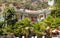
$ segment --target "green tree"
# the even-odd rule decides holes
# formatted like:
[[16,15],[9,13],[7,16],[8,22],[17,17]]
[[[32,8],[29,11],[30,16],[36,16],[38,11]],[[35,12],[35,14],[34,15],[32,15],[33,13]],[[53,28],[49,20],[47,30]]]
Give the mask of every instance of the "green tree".
[[0,35],[3,35],[3,26],[4,22],[2,21],[0,21]]
[[53,10],[51,11],[51,15],[56,18],[56,17],[60,17],[60,7],[59,3],[60,5],[60,0],[54,0]]
[[30,19],[26,18],[23,20],[21,20],[16,23],[16,27],[17,27],[16,29],[20,28],[19,27],[18,26],[22,27],[20,29],[20,32],[19,33],[23,35],[26,35],[26,38],[28,38],[29,30],[27,29],[29,29],[31,25],[30,24]]
[[55,18],[60,17],[60,10],[52,10],[51,12],[51,16],[53,16]]
[[5,17],[5,21],[7,25],[13,25],[17,22],[16,13],[15,9],[12,7],[8,7],[4,9],[3,13],[5,14],[4,19]]
[[[54,29],[60,28],[60,18],[54,18],[53,16],[50,16],[45,19],[44,20],[40,21],[41,24],[40,25],[46,26],[42,28],[42,29],[45,28],[44,30],[46,30],[45,33],[48,35],[46,36],[48,38],[50,37],[50,29],[54,30]],[[47,27],[49,27],[48,29]],[[44,32],[43,30],[42,32]],[[41,30],[41,27],[40,30]],[[59,20],[59,21],[58,21]],[[42,26],[41,26],[42,27]]]
[[4,23],[3,21],[0,21],[0,28],[2,28]]
[[[34,10],[38,10],[42,8],[47,8],[48,7],[48,3],[46,2],[42,2],[37,0],[37,2],[35,0],[34,2],[31,0],[4,0],[4,3],[8,3],[6,4],[12,3],[13,4],[14,3],[18,5],[16,6],[19,6],[21,8]],[[2,0],[1,2],[3,3]],[[34,3],[35,1],[36,3]],[[32,4],[33,4],[33,5],[32,6]]]
[[54,0],[54,3],[53,8],[57,10],[60,9],[60,5],[58,4],[60,4],[60,0]]
[[33,24],[33,33],[37,34],[36,35],[37,37],[40,29],[39,24],[39,22],[38,24],[37,22]]
[[36,22],[32,24],[31,31],[32,29],[32,34],[35,34],[37,37],[38,38],[39,34],[41,37],[41,35],[45,35],[46,33],[45,32],[46,26],[44,22],[42,21],[38,22]]
[[[54,18],[51,16],[47,17],[44,21],[45,25],[50,27],[50,28],[54,29],[58,28],[60,24],[58,23],[60,22],[59,18]],[[59,20],[59,21],[58,22],[58,20]]]

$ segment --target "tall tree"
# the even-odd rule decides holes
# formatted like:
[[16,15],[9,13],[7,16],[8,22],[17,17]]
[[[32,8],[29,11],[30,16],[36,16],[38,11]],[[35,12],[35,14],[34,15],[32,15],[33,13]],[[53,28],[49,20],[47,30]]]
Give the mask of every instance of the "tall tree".
[[60,5],[60,0],[54,0],[53,10],[51,11],[51,15],[54,17],[60,17],[60,7],[59,3]]
[[6,24],[9,25],[14,25],[16,22],[17,21],[15,9],[12,7],[6,7],[3,12],[5,14],[5,18],[4,16]]
[[54,5],[52,6],[54,6],[56,10],[60,9],[60,0],[54,0]]

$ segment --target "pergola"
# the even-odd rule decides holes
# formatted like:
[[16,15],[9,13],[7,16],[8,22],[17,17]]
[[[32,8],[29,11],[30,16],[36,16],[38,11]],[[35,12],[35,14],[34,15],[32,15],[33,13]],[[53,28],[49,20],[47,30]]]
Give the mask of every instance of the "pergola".
[[47,13],[51,11],[51,9],[44,9],[38,10],[34,10],[22,9],[16,9],[16,11],[22,13],[33,14],[40,14]]
[[34,10],[22,9],[16,9],[16,13],[17,12],[22,14],[22,20],[24,18],[24,14],[27,14],[31,16],[31,15],[36,16],[40,17],[38,16],[43,15],[44,19],[45,18],[49,15],[46,14],[49,14],[51,11],[52,10],[47,8],[45,9],[38,10]]

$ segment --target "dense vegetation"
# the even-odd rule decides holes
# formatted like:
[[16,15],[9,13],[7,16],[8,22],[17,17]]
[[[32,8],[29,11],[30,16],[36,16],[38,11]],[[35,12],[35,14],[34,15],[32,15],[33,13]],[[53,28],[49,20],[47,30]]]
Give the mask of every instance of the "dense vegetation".
[[44,8],[47,8],[48,6],[48,2],[42,2],[39,0],[34,0],[36,1],[32,0],[3,0],[5,1],[0,1],[0,4],[4,4],[5,3],[10,4],[11,3],[15,6],[19,6],[21,8],[27,9],[36,10]]
[[[32,23],[30,19],[28,18],[23,19],[25,20],[20,20],[18,21],[16,17],[16,12],[14,8],[10,7],[5,8],[3,12],[5,15],[4,14],[5,21],[4,22],[0,22],[0,27],[1,31],[0,29],[0,35],[12,33],[16,35],[16,36],[25,35],[26,35],[26,38],[29,38],[27,37],[29,34],[33,35],[33,34],[37,36],[40,35],[46,35],[48,33],[48,34],[47,38],[50,38],[48,37],[49,35],[50,29],[55,30],[53,29],[58,29],[56,28],[60,29],[60,12],[59,8],[60,10],[59,3],[60,1],[56,0],[55,1],[55,2],[53,6],[54,9],[51,11],[51,15],[46,18],[47,19],[42,20],[39,22]],[[22,4],[24,5],[22,8],[24,7],[26,10],[26,6],[25,8],[26,4],[28,8],[30,3],[29,0],[27,4],[26,2]],[[49,27],[49,29],[46,28]],[[46,30],[47,32],[47,33],[45,32]],[[38,9],[38,7],[36,8],[37,9]],[[6,25],[7,23],[7,27]],[[7,0],[7,1],[8,1],[9,0]],[[39,4],[38,3],[38,5],[39,5]],[[30,6],[31,6],[31,5],[30,4]],[[33,8],[33,7],[32,6],[32,8]],[[41,7],[39,7],[39,8],[40,8]],[[30,8],[29,7],[29,9],[30,9]],[[55,8],[56,8],[56,9],[55,10]],[[35,9],[35,8],[34,8],[34,9]]]

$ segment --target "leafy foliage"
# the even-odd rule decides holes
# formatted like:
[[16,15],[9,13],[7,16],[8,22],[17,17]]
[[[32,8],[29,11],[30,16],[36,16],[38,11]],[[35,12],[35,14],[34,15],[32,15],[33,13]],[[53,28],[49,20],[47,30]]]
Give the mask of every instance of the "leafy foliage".
[[54,17],[60,17],[60,7],[59,3],[60,5],[60,0],[54,0],[53,10],[51,11],[51,15]]
[[4,34],[3,33],[3,26],[4,22],[2,21],[0,21],[0,35]]
[[60,17],[60,10],[52,10],[51,12],[51,16],[56,17]]
[[[47,17],[47,18],[39,22],[31,23],[31,20],[29,18],[26,18],[24,20],[20,20],[18,22],[16,22],[17,21],[17,18],[16,18],[16,12],[15,12],[15,9],[10,7],[6,7],[3,12],[4,12],[5,15],[5,21],[7,21],[7,24],[9,25],[4,27],[4,28],[1,28],[0,33],[3,32],[3,34],[9,33],[9,32],[11,32],[17,35],[20,35],[20,34],[29,34],[31,32],[31,33],[44,34],[44,31],[46,30],[47,27],[50,27],[52,29],[60,28],[60,18],[59,17],[60,17],[60,10],[59,10],[60,8],[59,8],[59,1],[57,1],[55,0],[56,3],[54,5],[56,7],[56,9],[52,10],[52,12],[51,12],[51,16]],[[20,1],[20,3],[17,1],[18,5],[21,5],[21,7],[26,9],[35,9],[36,10],[36,9],[40,9],[41,7],[46,7],[44,6],[45,4],[44,3],[37,3],[34,8],[34,5],[31,5],[31,1],[28,0],[28,1],[26,1],[23,3]],[[11,2],[12,0],[10,1],[7,0],[7,2]],[[1,26],[3,24],[2,22],[0,23]],[[15,25],[12,27],[12,25]],[[24,4],[22,5],[22,4]],[[40,5],[40,4],[42,4]],[[15,24],[15,23],[17,23]],[[14,1],[14,0],[13,0]],[[47,4],[47,3],[46,3]],[[3,30],[2,30],[3,29]]]
[[30,20],[27,18],[23,19],[25,20],[21,20],[16,23],[14,27],[16,27],[15,30],[18,31],[19,34],[24,34],[28,33],[26,34],[30,33],[28,31],[30,24]]
[[4,23],[3,21],[0,21],[0,28],[2,28]]
[[60,4],[60,0],[54,0],[54,3],[53,8],[57,10],[59,10],[60,9],[60,5],[58,4]]
[[2,4],[3,2],[9,4],[10,3],[15,4],[21,8],[27,9],[38,10],[42,8],[47,8],[48,7],[48,3],[46,2],[42,2],[39,0],[40,1],[36,0],[35,1],[31,0],[5,0],[2,2],[1,0]]
[[[51,29],[55,29],[59,27],[60,23],[60,19],[58,18],[54,18],[51,16],[47,17],[43,22],[44,22],[47,27],[48,25]],[[58,20],[59,20],[59,21],[58,22]]]
[[12,7],[6,7],[3,12],[4,12],[5,16],[4,17],[6,22],[7,20],[7,24],[10,25],[14,25],[15,24],[17,20],[16,16],[16,12],[14,8]]

